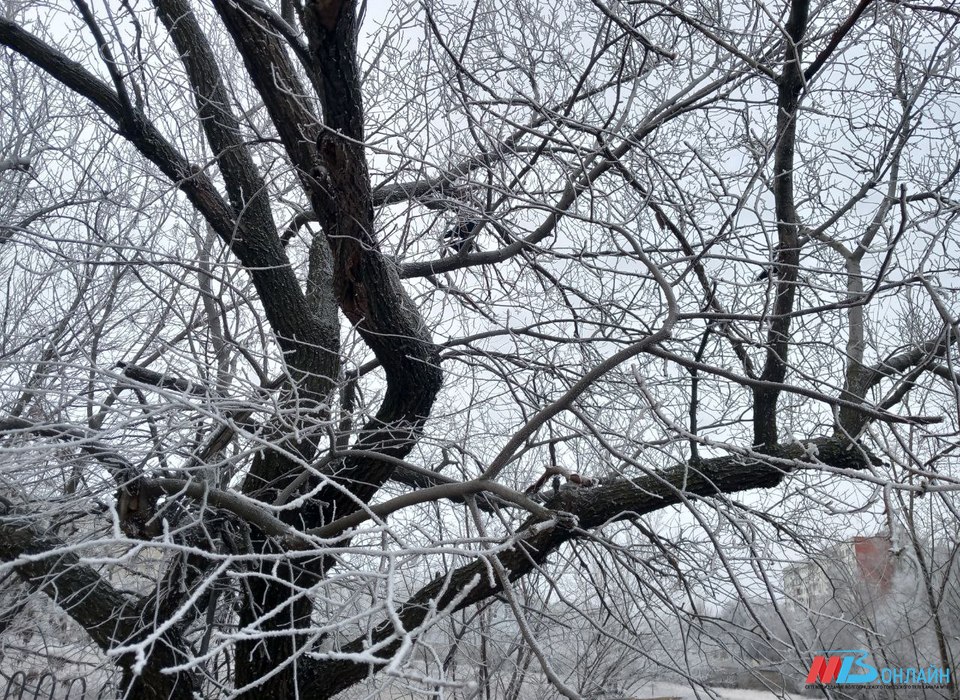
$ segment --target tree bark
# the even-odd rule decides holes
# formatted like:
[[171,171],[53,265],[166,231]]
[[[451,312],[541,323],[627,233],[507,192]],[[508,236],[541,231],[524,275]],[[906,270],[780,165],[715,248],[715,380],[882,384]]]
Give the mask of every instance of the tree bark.
[[[774,159],[774,179],[773,184],[778,236],[776,268],[778,272],[774,305],[774,314],[767,336],[766,360],[759,379],[766,382],[782,383],[786,377],[790,340],[791,312],[794,308],[800,256],[799,230],[800,220],[796,208],[794,194],[794,177],[797,121],[800,95],[805,83],[801,66],[802,42],[807,26],[809,7],[809,0],[792,0],[785,30],[784,68],[778,82],[777,109],[777,138]],[[778,388],[764,388],[754,389],[754,444],[760,446],[774,446],[778,441],[777,404],[780,392]]]

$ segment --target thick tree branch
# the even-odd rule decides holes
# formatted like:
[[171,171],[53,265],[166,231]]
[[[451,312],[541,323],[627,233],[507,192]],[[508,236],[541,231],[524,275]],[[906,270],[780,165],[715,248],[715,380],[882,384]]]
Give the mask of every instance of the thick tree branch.
[[[68,550],[63,542],[40,531],[25,518],[17,515],[5,499],[0,502],[0,560],[12,563],[15,571],[32,591],[43,593],[79,624],[105,653],[121,644],[133,641],[142,633],[140,601],[126,597],[117,591],[91,567],[82,563],[76,553]],[[131,668],[140,661],[129,653],[116,658],[126,679],[125,684],[132,696],[149,700],[193,700],[200,684],[191,672],[167,673],[165,669],[177,663],[186,647],[175,631],[171,630],[155,643],[136,676]]]
[[[876,461],[859,447],[842,438],[830,437],[786,445],[767,446],[765,455],[747,453],[679,465],[632,479],[625,479],[597,487],[562,490],[546,507],[572,514],[578,522],[577,528],[564,527],[563,523],[532,518],[519,529],[513,546],[497,556],[512,582],[534,571],[545,559],[567,541],[583,536],[587,531],[615,521],[634,518],[692,499],[722,496],[756,488],[771,488],[778,485],[798,466],[824,464],[844,470],[863,470],[875,465]],[[369,654],[372,646],[377,644],[376,655],[384,661],[376,665],[361,663],[348,658],[336,658],[303,665],[298,680],[318,698],[328,698],[382,669],[402,643],[398,635],[414,631],[434,614],[462,609],[500,594],[500,583],[488,574],[488,563],[481,557],[424,587],[391,616],[403,626],[398,630],[391,621],[383,623],[370,635],[365,635],[337,650],[338,655]]]
[[231,204],[225,203],[206,174],[186,160],[138,109],[127,109],[114,91],[76,62],[8,20],[0,18],[0,43],[13,49],[71,89],[94,103],[119,126],[120,133],[180,188],[249,271],[271,325],[287,355],[287,362],[311,383],[323,385],[337,373],[328,366],[338,347],[331,338],[332,329],[313,316],[280,242],[267,201],[265,187],[247,153],[236,120],[229,111],[226,93],[214,56],[188,7],[180,0],[158,0],[160,18],[170,23],[171,33],[183,55],[184,64],[195,90],[202,121],[212,148],[219,157]]
[[[777,139],[774,157],[774,179],[773,184],[778,235],[777,264],[778,272],[774,305],[774,317],[768,330],[766,359],[760,377],[765,382],[782,383],[786,377],[791,325],[790,313],[794,306],[800,255],[799,229],[800,221],[796,208],[794,192],[794,178],[797,116],[801,92],[805,84],[801,68],[801,43],[807,27],[810,0],[792,0],[785,30],[784,69],[778,80],[777,111]],[[754,441],[756,445],[775,445],[778,439],[777,418],[777,402],[781,390],[764,388],[754,390]]]
[[[374,419],[364,428],[356,445],[361,450],[380,452],[401,459],[411,450],[430,412],[442,380],[438,350],[419,311],[403,289],[395,266],[380,253],[374,230],[372,196],[364,146],[363,110],[356,57],[356,5],[352,1],[314,0],[305,7],[305,25],[313,58],[322,68],[321,102],[325,128],[317,143],[325,187],[313,189],[313,201],[332,253],[333,285],[339,306],[377,357],[384,370],[387,383],[384,399]],[[367,459],[349,460],[330,474],[350,485],[351,498],[332,488],[318,497],[332,505],[326,518],[344,516],[357,508],[356,500],[368,501],[394,469],[390,462]]]
[[171,376],[130,363],[120,362],[117,366],[123,370],[124,376],[136,382],[171,390],[201,396],[206,396],[210,392],[204,386],[185,379]]
[[276,229],[265,184],[241,135],[239,123],[231,111],[229,98],[217,59],[186,0],[154,0],[158,13],[179,51],[196,100],[199,118],[210,145],[218,160],[236,218],[244,234],[242,242],[233,233],[224,240],[249,270],[271,325],[283,349],[288,352],[287,361],[296,372],[294,379],[307,394],[307,398],[319,402],[323,400],[338,372],[339,331],[335,318],[319,318],[309,306],[293,272]]
[[[413,448],[441,384],[438,352],[416,307],[403,290],[395,267],[381,255],[374,232],[372,199],[363,142],[363,113],[356,57],[356,4],[334,0],[307,2],[303,16],[312,61],[317,68],[319,95],[326,127],[313,147],[314,119],[302,100],[304,93],[278,39],[235,5],[218,1],[215,6],[243,56],[252,79],[264,99],[282,141],[308,192],[326,238],[316,238],[311,254],[308,295],[325,311],[324,294],[332,287],[338,305],[383,365],[387,383],[384,399],[375,418],[360,435],[359,448],[401,459]],[[282,520],[304,528],[316,527],[353,512],[374,495],[395,467],[390,461],[366,456],[339,461],[329,474],[345,487],[324,485],[296,511],[282,511]],[[212,146],[218,138],[239,148],[219,75],[210,71],[211,53],[184,0],[155,0],[179,49],[199,101],[216,103],[224,123],[205,124]],[[299,636],[291,634],[238,643],[238,654],[249,661],[238,666],[236,683],[259,697],[287,698],[294,692],[295,678],[285,660],[296,651]],[[294,618],[264,616],[264,612],[287,607],[288,590],[267,560],[253,579],[241,615],[241,624],[288,632],[310,622],[309,600],[296,601],[290,611]],[[279,453],[256,460],[244,484],[244,492],[265,500],[296,481],[300,466]],[[329,382],[336,378],[339,358],[333,341],[334,317],[329,340],[316,328],[304,328],[290,337],[305,341],[329,356],[309,367],[293,364],[306,372],[305,382]],[[260,247],[269,256],[261,263],[290,272],[279,236],[263,216]],[[322,557],[318,564],[307,567],[282,565],[279,577],[304,586],[334,560]],[[299,288],[287,295],[285,314],[295,313],[304,298]],[[265,306],[278,299],[275,288],[257,287]],[[254,542],[266,552],[278,549],[260,530]],[[305,443],[296,450],[308,462],[314,456],[313,446]]]
[[264,103],[284,147],[305,189],[309,192],[318,185],[312,176],[316,167],[315,141],[320,131],[320,121],[313,111],[310,98],[300,80],[279,38],[248,13],[249,1],[241,5],[225,0],[214,0],[213,4],[243,58],[245,67]]
[[865,10],[872,4],[873,0],[861,0],[850,15],[833,33],[827,44],[824,48],[804,71],[804,81],[808,84],[836,50],[842,41],[849,33]]

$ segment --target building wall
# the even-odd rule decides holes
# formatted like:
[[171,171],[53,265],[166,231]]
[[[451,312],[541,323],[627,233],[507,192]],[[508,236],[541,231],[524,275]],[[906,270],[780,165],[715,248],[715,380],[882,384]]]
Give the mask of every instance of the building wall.
[[883,535],[868,536],[858,536],[827,548],[814,557],[785,567],[783,571],[783,590],[788,612],[797,613],[808,610],[817,611],[825,604],[850,589],[855,588],[866,591],[873,597],[881,597],[889,592],[894,570],[890,537]]

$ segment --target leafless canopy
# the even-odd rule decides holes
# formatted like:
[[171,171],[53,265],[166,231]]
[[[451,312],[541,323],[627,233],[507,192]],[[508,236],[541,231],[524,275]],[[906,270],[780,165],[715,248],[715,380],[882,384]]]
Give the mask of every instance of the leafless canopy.
[[[0,328],[0,635],[28,604],[72,619],[71,664],[111,675],[126,698],[318,698],[403,684],[444,697],[524,697],[535,677],[564,697],[588,697],[612,683],[612,658],[698,682],[686,635],[665,643],[664,629],[696,629],[728,599],[741,601],[728,621],[778,642],[800,666],[821,640],[805,641],[752,604],[758,593],[777,609],[780,564],[869,528],[909,544],[937,624],[937,661],[947,666],[954,652],[943,620],[956,566],[932,540],[957,542],[958,314],[959,9],[894,0],[758,2],[599,0],[360,3],[343,0],[75,0],[41,4],[6,0],[0,11],[0,269],[7,296]],[[569,663],[546,638],[559,627],[568,630]],[[922,519],[915,501],[930,496]]]

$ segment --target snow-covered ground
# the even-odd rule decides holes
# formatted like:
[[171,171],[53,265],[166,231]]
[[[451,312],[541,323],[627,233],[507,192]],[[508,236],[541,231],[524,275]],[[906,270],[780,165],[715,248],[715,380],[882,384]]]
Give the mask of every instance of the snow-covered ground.
[[[685,684],[664,681],[651,683],[626,696],[609,696],[609,700],[678,700],[807,700],[804,695],[735,688],[697,687],[696,690]],[[428,696],[423,693],[393,686],[388,688],[372,687],[354,694],[347,693],[343,696],[352,700],[420,700]],[[520,697],[529,698],[553,699],[561,697],[554,689],[541,685],[535,693],[528,690]]]
[[635,693],[634,697],[638,700],[739,700],[796,700],[802,696],[794,694],[778,693],[763,691],[734,688],[699,688],[695,690],[689,686],[666,682],[655,682]]

